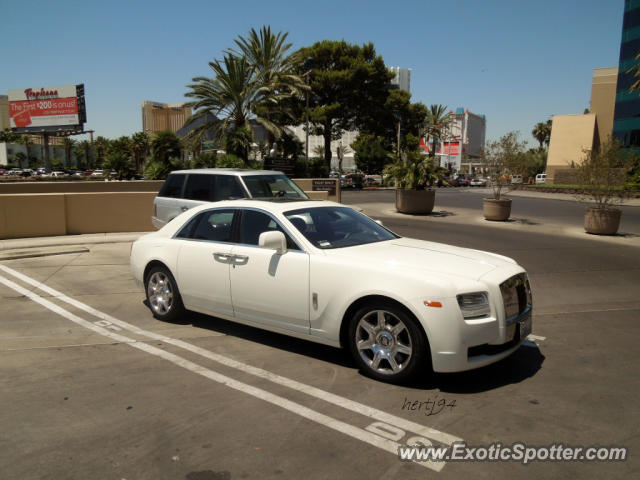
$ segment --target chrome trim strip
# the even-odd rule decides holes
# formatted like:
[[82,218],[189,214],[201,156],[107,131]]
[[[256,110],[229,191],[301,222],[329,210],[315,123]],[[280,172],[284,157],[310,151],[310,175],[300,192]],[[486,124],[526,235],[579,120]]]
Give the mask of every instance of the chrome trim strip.
[[506,319],[505,324],[508,326],[512,325],[512,324],[521,322],[525,317],[529,316],[532,312],[532,306],[533,305],[529,304],[522,313],[519,314]]

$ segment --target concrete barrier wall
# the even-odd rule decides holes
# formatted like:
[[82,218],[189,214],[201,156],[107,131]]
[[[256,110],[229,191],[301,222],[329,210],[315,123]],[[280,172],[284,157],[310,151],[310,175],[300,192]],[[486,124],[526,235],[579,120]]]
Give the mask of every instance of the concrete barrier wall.
[[158,192],[164,181],[162,180],[150,180],[148,181],[66,181],[57,181],[47,182],[43,181],[27,182],[0,182],[0,194],[44,193],[69,193],[92,192]]
[[[92,233],[133,232],[154,231],[151,221],[154,198],[163,181],[157,182],[50,182],[14,184],[1,185],[13,189],[56,190],[67,188],[72,191],[47,193],[35,192],[6,193],[0,188],[0,239]],[[315,200],[337,199],[337,195],[330,196],[328,191],[312,191],[310,178],[301,180],[309,180],[308,184],[297,180],[309,197]],[[121,188],[123,191],[105,191],[79,192],[71,187],[86,188]],[[136,185],[145,185],[150,191],[126,191]]]
[[91,233],[152,231],[151,216],[155,192],[108,192],[104,193],[68,193],[0,195],[0,239]]

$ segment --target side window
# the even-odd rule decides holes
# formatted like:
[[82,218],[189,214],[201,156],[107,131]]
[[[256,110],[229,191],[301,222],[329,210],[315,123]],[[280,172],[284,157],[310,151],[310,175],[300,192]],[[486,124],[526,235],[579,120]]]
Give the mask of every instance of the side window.
[[297,245],[281,227],[281,226],[268,215],[264,213],[252,210],[244,210],[242,216],[240,227],[239,243],[242,244],[259,246],[259,237],[261,233],[269,231],[280,231],[284,233],[287,241],[287,248],[293,250],[300,250]]
[[165,197],[180,198],[184,181],[186,175],[182,174],[170,174],[161,188],[158,194],[161,197]]
[[215,186],[213,192],[212,201],[216,201],[241,198],[246,198],[247,196],[237,177],[229,175],[215,175]]
[[199,220],[202,215],[196,215],[176,234],[176,238],[191,238],[194,229]]
[[212,175],[200,174],[189,174],[185,189],[184,197],[191,200],[208,201],[212,199],[213,177]]
[[213,241],[224,242],[230,242],[232,235],[232,226],[235,210],[229,209],[227,210],[217,210],[204,212],[198,216],[198,222],[191,236],[193,239]]

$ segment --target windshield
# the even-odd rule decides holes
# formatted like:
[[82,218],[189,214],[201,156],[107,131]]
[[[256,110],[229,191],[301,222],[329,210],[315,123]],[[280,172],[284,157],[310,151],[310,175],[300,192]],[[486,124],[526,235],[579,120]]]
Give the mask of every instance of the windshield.
[[286,218],[317,248],[326,249],[341,248],[395,239],[400,238],[368,217],[350,208],[344,207],[317,207],[315,208],[301,209],[285,212]]
[[242,179],[253,198],[267,198],[280,197],[285,198],[308,199],[307,195],[292,181],[284,175],[272,175],[266,174],[264,175],[257,175],[243,176]]

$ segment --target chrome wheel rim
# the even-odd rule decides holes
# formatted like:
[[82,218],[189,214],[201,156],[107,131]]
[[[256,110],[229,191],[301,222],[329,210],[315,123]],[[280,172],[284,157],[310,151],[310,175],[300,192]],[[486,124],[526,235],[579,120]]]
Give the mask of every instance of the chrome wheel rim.
[[165,315],[171,310],[174,296],[170,280],[169,280],[168,275],[163,272],[155,272],[149,279],[147,289],[147,293],[150,305],[153,311],[160,315]]
[[412,355],[412,344],[409,332],[405,324],[393,313],[383,310],[375,310],[365,314],[357,323],[355,334],[356,347],[361,358],[370,369],[378,373],[386,375],[395,375],[407,367]]

